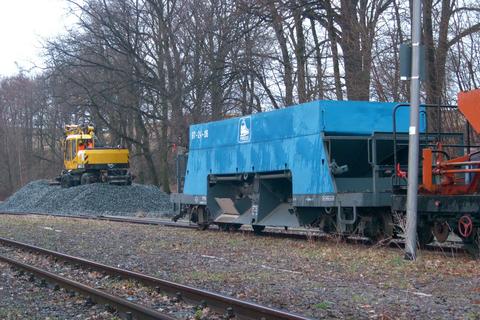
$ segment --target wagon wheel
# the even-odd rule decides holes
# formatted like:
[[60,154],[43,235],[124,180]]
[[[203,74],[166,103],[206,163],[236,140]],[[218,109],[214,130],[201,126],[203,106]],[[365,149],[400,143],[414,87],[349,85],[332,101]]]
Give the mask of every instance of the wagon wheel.
[[237,231],[243,225],[236,223],[218,223],[220,230],[225,231]]
[[79,184],[84,185],[92,183],[92,179],[91,174],[87,173],[83,173],[81,177],[81,183]]
[[479,259],[480,257],[480,227],[474,227],[471,234],[469,238],[462,238],[463,244],[464,242],[464,247],[474,258]]
[[65,174],[61,176],[61,187],[64,188],[68,188],[73,186],[72,179],[70,175],[69,174]]
[[417,227],[417,240],[420,247],[421,248],[425,247],[426,245],[430,243],[434,240],[434,236],[432,232],[432,227],[429,223],[424,225],[420,226]]
[[230,223],[229,230],[232,231],[236,231],[240,229],[242,225],[243,224],[236,223],[232,223],[231,225]]
[[255,234],[261,234],[262,232],[265,228],[265,226],[257,225],[252,225],[253,230]]
[[198,229],[203,231],[208,229],[209,228],[209,224],[198,224]]
[[223,231],[229,231],[229,224],[223,223],[219,223],[217,224],[220,230]]
[[189,206],[187,210],[187,214],[188,213],[190,218],[189,219],[191,222],[198,223],[197,207],[193,206]]
[[374,219],[375,223],[374,228],[374,233],[371,238],[376,242],[387,239],[392,238],[394,234],[394,230],[393,215],[389,212],[380,212]]
[[208,218],[209,214],[208,209],[203,206],[198,206],[197,211],[196,209],[197,217],[197,221],[198,227],[200,230],[204,230],[208,229],[209,225]]
[[450,232],[450,228],[447,222],[445,221],[442,222],[436,221],[432,227],[432,232],[438,242],[442,243],[446,241],[448,237]]
[[327,234],[331,234],[335,233],[337,229],[336,220],[336,212],[335,208],[333,208],[329,207],[329,208],[325,207],[324,209],[323,207],[323,213],[321,214],[318,226],[320,230]]

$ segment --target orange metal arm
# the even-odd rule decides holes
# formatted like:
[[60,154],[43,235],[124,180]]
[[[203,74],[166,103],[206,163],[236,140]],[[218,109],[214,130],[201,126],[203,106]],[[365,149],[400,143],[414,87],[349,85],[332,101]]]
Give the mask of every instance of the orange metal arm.
[[422,182],[422,187],[428,191],[433,192],[434,187],[433,189],[432,170],[432,149],[426,148],[422,150],[423,161],[422,176],[423,177]]
[[480,89],[464,92],[460,92],[458,95],[458,107],[459,109],[477,133],[480,133]]
[[442,174],[455,173],[479,173],[480,171],[480,169],[447,169],[443,170],[440,170],[441,175]]

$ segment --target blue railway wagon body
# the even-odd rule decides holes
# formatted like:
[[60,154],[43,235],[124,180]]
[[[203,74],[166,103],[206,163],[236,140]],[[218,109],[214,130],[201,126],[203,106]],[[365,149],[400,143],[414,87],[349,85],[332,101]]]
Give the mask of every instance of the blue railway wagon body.
[[[204,223],[211,222],[235,225],[248,224],[263,226],[296,226],[320,223],[325,212],[335,212],[337,222],[344,231],[357,223],[358,208],[381,208],[389,206],[391,190],[390,178],[393,173],[392,151],[393,111],[397,103],[341,101],[316,101],[278,110],[218,121],[192,125],[190,129],[190,143],[182,202],[209,208],[198,219]],[[396,117],[396,131],[401,135],[408,132],[408,108],[398,109]]]

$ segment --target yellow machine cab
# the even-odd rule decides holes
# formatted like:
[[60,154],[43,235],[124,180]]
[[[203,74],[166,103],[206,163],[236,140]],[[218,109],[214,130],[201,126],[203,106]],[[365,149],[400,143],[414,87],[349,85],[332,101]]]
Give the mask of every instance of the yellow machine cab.
[[65,125],[64,154],[64,169],[61,174],[57,179],[62,187],[68,187],[99,182],[103,182],[120,185],[130,185],[133,178],[129,171],[129,153],[128,149],[119,147],[115,148],[111,147],[101,147],[97,146],[94,126]]

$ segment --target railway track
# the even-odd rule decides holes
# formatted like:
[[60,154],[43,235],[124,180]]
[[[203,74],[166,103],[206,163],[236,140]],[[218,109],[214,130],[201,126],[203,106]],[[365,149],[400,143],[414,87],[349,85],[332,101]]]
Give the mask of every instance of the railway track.
[[[0,212],[0,214],[17,215],[36,215],[86,220],[98,220],[114,222],[125,223],[148,225],[156,225],[168,227],[191,229],[198,229],[198,225],[185,222],[172,222],[171,220],[154,218],[121,217],[117,216],[88,216],[51,214],[37,213],[16,213]],[[266,237],[285,238],[305,240],[319,240],[332,238],[333,237],[318,230],[299,228],[288,229],[288,231],[283,228],[267,228],[266,230],[255,235]],[[455,241],[447,241],[441,244],[435,243],[423,247],[424,250],[436,252],[451,256],[462,254],[468,254],[468,251],[461,246],[461,242]],[[350,244],[365,245],[372,245],[371,239],[363,237],[341,237],[337,237]],[[393,239],[393,240],[381,242],[380,245],[401,249],[405,248],[403,239]],[[237,230],[231,230],[228,232],[256,233],[248,227],[243,227]],[[212,226],[207,230],[218,232],[225,232],[216,226]]]
[[149,319],[176,320],[174,318],[166,314],[161,313],[154,310],[128,301],[119,297],[67,278],[37,267],[8,257],[0,254],[0,261],[4,262],[18,269],[21,269],[43,279],[56,284],[66,289],[75,291],[85,296],[96,303],[99,303],[107,305],[113,308],[126,318]]
[[[167,295],[195,306],[207,307],[229,318],[242,319],[262,319],[269,320],[277,319],[308,320],[306,317],[267,307],[215,293],[157,278],[143,274],[95,262],[90,260],[61,253],[5,238],[0,238],[1,245],[22,250],[26,252],[50,257],[57,261],[61,261],[90,270],[91,269],[112,276],[135,281]],[[61,286],[67,289],[76,291],[85,296],[89,297],[97,303],[107,304],[122,312],[131,318],[142,319],[163,319],[170,320],[177,319],[170,315],[161,313],[155,310],[131,302],[119,297],[94,288],[40,268],[8,257],[0,254],[0,260]]]

